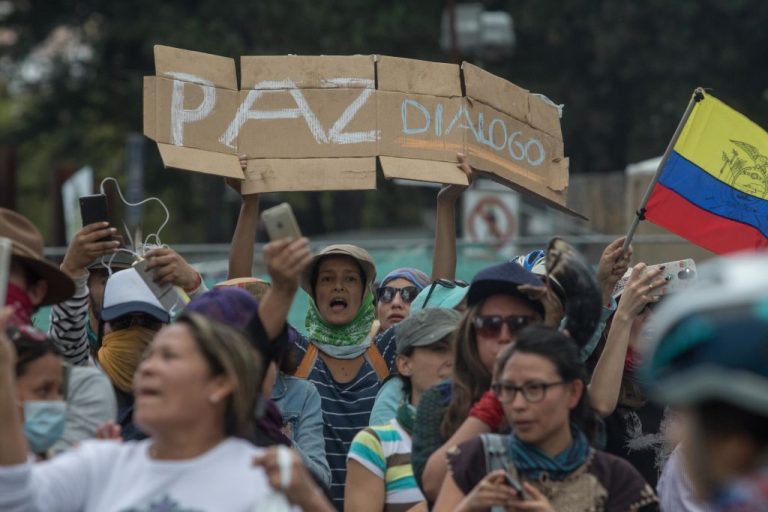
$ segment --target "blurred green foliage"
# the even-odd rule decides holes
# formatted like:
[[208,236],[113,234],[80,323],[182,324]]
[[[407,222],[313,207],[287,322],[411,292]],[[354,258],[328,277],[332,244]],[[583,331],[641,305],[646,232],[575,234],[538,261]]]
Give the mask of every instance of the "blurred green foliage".
[[[433,60],[449,60],[439,47],[440,21],[446,2],[435,0],[404,1],[346,0],[259,0],[248,2],[221,0],[108,1],[84,0],[16,0],[10,15],[0,21],[0,29],[11,29],[19,36],[15,44],[2,47],[2,69],[21,61],[58,26],[70,27],[94,52],[75,74],[70,66],[57,65],[47,80],[10,94],[11,73],[0,74],[0,142],[17,147],[19,164],[17,206],[46,231],[51,217],[52,178],[55,168],[91,164],[99,176],[123,176],[126,135],[141,131],[142,76],[153,74],[153,44],[163,44],[234,57],[246,54],[385,54]],[[658,155],[664,150],[692,90],[699,85],[713,88],[716,95],[761,124],[767,113],[768,70],[760,65],[768,40],[768,3],[757,0],[645,0],[489,0],[485,8],[507,10],[514,16],[517,44],[514,56],[504,62],[476,62],[485,68],[566,105],[563,129],[572,172],[604,172],[621,169],[629,162]],[[296,207],[305,231],[310,234],[340,229],[406,227],[421,223],[421,211],[433,201],[434,191],[400,187],[380,181],[378,191],[285,195]],[[177,171],[164,171],[152,143],[147,144],[146,193],[161,197],[173,211],[165,242],[223,242],[229,239],[237,207],[223,201],[224,185],[214,178]],[[157,208],[147,208],[146,214],[153,224],[162,216]]]

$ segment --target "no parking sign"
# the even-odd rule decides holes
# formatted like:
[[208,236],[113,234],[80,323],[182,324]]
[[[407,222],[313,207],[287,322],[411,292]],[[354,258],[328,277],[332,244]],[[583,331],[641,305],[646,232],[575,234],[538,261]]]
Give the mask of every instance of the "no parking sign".
[[506,244],[518,234],[519,222],[520,199],[518,194],[513,191],[494,192],[479,190],[471,190],[464,193],[464,232],[467,239],[473,242],[481,242],[501,246]]

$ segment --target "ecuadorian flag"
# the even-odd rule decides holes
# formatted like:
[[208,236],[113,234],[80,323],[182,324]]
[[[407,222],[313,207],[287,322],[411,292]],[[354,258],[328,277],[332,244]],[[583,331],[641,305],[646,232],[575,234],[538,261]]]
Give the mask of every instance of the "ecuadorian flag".
[[705,95],[695,105],[660,174],[646,207],[645,215],[648,220],[704,248],[719,254],[768,247],[768,133],[741,114],[712,96]]

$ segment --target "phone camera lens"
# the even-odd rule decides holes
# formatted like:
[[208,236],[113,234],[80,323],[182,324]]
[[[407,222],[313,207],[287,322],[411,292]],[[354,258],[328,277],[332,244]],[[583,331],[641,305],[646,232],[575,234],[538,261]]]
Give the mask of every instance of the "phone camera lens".
[[685,268],[678,272],[678,278],[682,280],[689,279],[693,278],[695,276],[695,272],[691,269],[689,268]]

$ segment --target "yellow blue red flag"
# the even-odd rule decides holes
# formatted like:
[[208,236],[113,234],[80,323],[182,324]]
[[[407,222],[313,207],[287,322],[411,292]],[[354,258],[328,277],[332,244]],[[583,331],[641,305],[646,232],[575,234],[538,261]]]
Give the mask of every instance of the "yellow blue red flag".
[[696,103],[660,174],[645,209],[645,217],[652,222],[665,228],[708,250],[721,254],[742,250],[768,247],[768,133],[757,125],[713,96],[704,94]]

